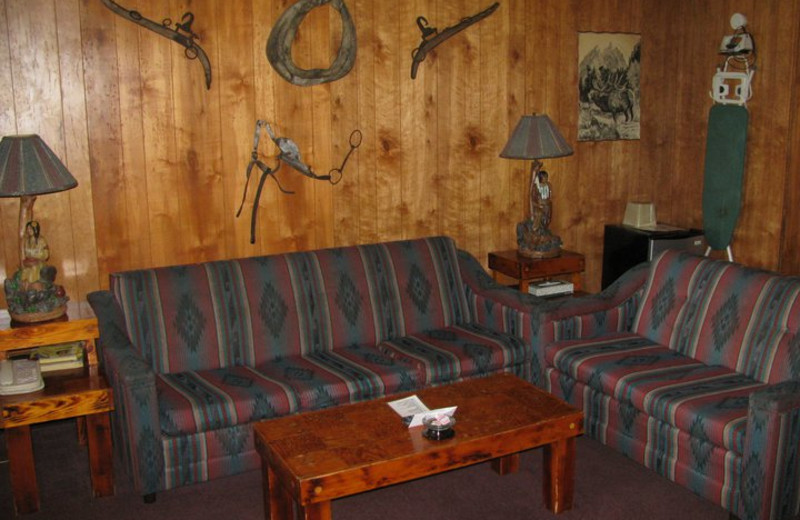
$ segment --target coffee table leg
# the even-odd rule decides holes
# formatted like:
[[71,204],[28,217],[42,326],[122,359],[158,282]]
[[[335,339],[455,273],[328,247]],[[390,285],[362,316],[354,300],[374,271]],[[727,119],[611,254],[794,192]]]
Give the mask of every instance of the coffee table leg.
[[265,520],[291,520],[293,517],[292,499],[281,484],[277,476],[268,465],[266,461],[262,461],[262,468],[263,478],[262,483],[263,489]]
[[36,477],[30,427],[29,425],[5,429],[6,435],[11,485],[15,509],[20,514],[32,513],[39,510],[39,495]]
[[574,491],[574,472],[575,438],[571,437],[545,446],[543,455],[544,461],[544,475],[543,484],[545,506],[554,513],[559,513],[571,509]]
[[301,513],[300,518],[304,520],[331,520],[331,501],[324,501],[326,502],[313,503],[301,508]]
[[514,454],[494,459],[491,461],[492,469],[501,476],[517,472],[519,468],[520,454]]

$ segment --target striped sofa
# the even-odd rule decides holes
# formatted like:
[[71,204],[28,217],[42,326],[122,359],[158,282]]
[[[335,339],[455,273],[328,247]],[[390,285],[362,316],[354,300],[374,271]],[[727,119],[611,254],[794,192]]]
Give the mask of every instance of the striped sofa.
[[798,511],[800,421],[800,278],[788,277],[669,250],[648,264],[639,265],[599,295],[560,304],[541,315],[541,358],[537,369],[550,391],[585,411],[585,431],[591,436],[726,509],[741,519],[794,518]]
[[509,372],[529,378],[532,364],[532,325],[540,300],[494,283],[473,256],[457,249],[453,240],[445,236],[412,240],[113,273],[110,278],[110,290],[91,293],[88,298],[99,320],[102,364],[115,393],[114,441],[136,489],[150,501],[156,492],[260,467],[254,447],[251,423],[283,415],[347,403],[498,372]]

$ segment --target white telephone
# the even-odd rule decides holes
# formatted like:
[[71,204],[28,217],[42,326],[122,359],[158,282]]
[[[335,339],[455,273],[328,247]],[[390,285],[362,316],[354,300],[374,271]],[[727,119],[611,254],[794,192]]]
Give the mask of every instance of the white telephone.
[[0,360],[0,395],[12,395],[36,391],[42,389],[44,385],[38,360],[19,359],[15,360]]

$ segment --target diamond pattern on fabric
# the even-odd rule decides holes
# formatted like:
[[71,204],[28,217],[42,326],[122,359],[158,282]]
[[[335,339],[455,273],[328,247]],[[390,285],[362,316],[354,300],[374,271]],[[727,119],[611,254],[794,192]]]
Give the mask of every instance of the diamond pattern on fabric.
[[734,334],[738,328],[740,315],[739,306],[739,299],[737,294],[732,294],[722,306],[717,311],[712,318],[712,330],[714,350],[718,352],[721,350]]
[[697,416],[690,428],[691,440],[690,442],[692,454],[695,462],[693,466],[696,471],[704,473],[711,456],[712,445],[709,441],[708,436],[706,433],[703,419]]
[[206,320],[202,312],[188,294],[184,294],[181,298],[178,307],[178,311],[175,318],[174,325],[179,336],[183,339],[190,351],[197,352],[205,327]]
[[651,313],[651,318],[654,328],[659,328],[674,307],[676,302],[675,289],[675,283],[674,279],[670,277],[659,290],[656,294],[653,301],[654,302]]
[[490,368],[492,353],[491,349],[484,345],[472,343],[467,343],[464,348],[465,354],[471,358],[476,365],[478,373],[486,373]]
[[259,303],[259,315],[261,319],[274,338],[277,338],[280,334],[288,311],[288,307],[283,298],[271,283],[265,283]]
[[237,427],[233,428],[228,428],[220,429],[217,434],[217,437],[224,452],[230,456],[238,455],[244,452],[247,444],[249,432],[247,427]]
[[340,277],[335,300],[338,307],[350,325],[355,326],[360,313],[363,299],[351,277],[343,273]]
[[629,402],[620,402],[619,407],[619,412],[624,431],[627,433],[631,433],[635,420],[641,412]]
[[422,270],[415,263],[411,268],[406,292],[414,304],[421,314],[427,313],[428,306],[432,289],[431,283]]

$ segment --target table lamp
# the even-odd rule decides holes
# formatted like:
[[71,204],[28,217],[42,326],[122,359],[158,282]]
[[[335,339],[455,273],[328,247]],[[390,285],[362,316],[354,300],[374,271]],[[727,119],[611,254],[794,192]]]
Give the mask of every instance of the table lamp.
[[58,318],[66,312],[67,297],[63,287],[55,284],[56,268],[46,263],[49,256],[49,248],[40,233],[39,223],[33,220],[33,205],[38,195],[63,191],[73,188],[79,184],[59,159],[38,135],[4,136],[0,142],[0,197],[20,197],[19,228],[19,246],[20,266],[13,276],[5,280],[4,288],[9,312],[13,320],[23,322],[37,322]]
[[531,160],[531,179],[529,191],[530,214],[528,219],[517,224],[517,241],[519,254],[531,258],[544,258],[555,257],[560,255],[562,240],[548,229],[552,216],[551,190],[547,172],[541,169],[543,165],[539,159],[568,156],[574,152],[547,115],[523,115],[500,155],[501,158]]

